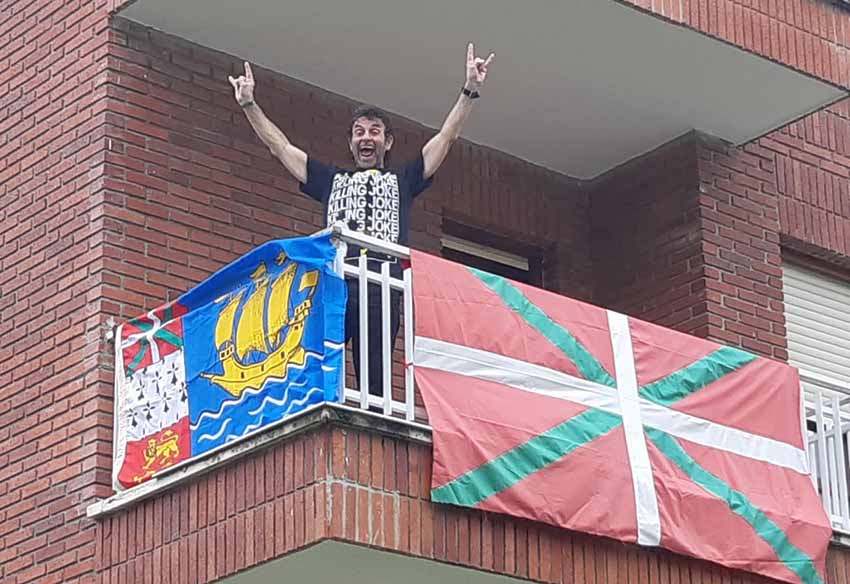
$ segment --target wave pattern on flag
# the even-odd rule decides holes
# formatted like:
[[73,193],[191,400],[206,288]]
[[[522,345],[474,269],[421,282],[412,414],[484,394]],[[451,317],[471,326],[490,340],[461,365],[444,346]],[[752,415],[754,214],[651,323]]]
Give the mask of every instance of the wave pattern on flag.
[[802,435],[799,380],[795,369],[737,349],[725,347],[421,253],[412,252],[413,285],[416,316],[415,375],[435,434],[431,500],[498,512],[643,545],[660,546],[673,551],[790,582],[822,583],[826,551],[832,530],[809,475]]
[[113,467],[115,488],[127,488],[148,480],[158,472],[222,446],[321,402],[337,400],[346,294],[345,284],[330,268],[336,253],[328,235],[313,237],[271,241],[241,257],[174,301],[120,326],[116,336],[116,457]]

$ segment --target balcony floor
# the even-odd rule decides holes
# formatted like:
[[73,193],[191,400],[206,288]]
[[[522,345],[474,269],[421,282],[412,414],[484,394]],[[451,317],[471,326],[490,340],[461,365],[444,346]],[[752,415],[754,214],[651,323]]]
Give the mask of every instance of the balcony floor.
[[447,564],[435,561],[388,552],[335,541],[325,541],[311,547],[272,561],[224,580],[221,584],[270,584],[280,582],[331,582],[338,584],[431,584],[438,582],[445,584],[519,584],[527,581],[486,572]]

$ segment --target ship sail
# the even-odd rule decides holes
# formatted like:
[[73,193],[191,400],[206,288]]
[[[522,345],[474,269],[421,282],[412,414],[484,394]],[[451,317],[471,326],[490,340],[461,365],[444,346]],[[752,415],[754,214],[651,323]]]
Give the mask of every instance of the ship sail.
[[242,309],[236,331],[236,354],[240,361],[244,361],[245,356],[254,350],[266,353],[266,334],[264,328],[264,305],[269,282],[265,265],[261,264],[251,276],[257,285],[256,289],[247,299]]
[[319,273],[318,270],[307,272],[302,276],[299,286],[299,293],[307,289],[311,290],[310,296],[314,292],[319,280]]
[[[200,375],[236,397],[240,397],[245,390],[251,388],[261,389],[270,377],[286,377],[288,364],[304,365],[306,352],[303,346],[306,322],[312,308],[312,297],[319,283],[319,270],[303,273],[298,285],[298,292],[308,291],[306,297],[295,307],[293,316],[289,319],[290,299],[298,264],[289,265],[278,277],[272,279],[269,275],[265,264],[261,264],[251,276],[256,288],[246,299],[244,290],[232,298],[221,298],[218,302],[229,302],[220,314],[215,336],[223,369],[222,374],[204,373]],[[263,359],[253,363],[244,363],[245,358],[253,349],[264,353]],[[239,318],[236,328],[235,345],[229,343],[237,313]],[[265,312],[267,294],[269,298],[269,315]],[[272,346],[267,348],[267,338],[272,340]],[[286,258],[276,260],[280,266]]]
[[273,350],[278,346],[280,339],[281,329],[289,323],[289,314],[290,292],[297,268],[297,264],[293,263],[286,268],[279,278],[274,281],[271,287],[271,292],[268,305],[267,322],[267,329],[269,334],[270,344]]
[[231,297],[225,307],[220,314],[215,331],[215,343],[216,349],[221,350],[224,344],[229,342],[232,343],[233,327],[236,312],[244,292],[240,291],[239,293]]

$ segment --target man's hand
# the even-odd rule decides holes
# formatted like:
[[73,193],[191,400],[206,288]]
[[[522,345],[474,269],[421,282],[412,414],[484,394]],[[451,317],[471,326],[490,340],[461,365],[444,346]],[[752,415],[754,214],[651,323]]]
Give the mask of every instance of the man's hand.
[[479,57],[475,57],[473,43],[468,44],[466,67],[466,78],[465,87],[471,91],[476,91],[482,86],[486,78],[488,68],[494,57],[494,53],[491,53],[486,60]]
[[[427,179],[433,176],[444,161],[452,144],[459,138],[462,127],[472,109],[475,95],[470,95],[465,92],[461,92],[438,133],[426,143],[422,150],[424,166],[423,171],[423,177]],[[486,79],[488,68],[495,56],[492,52],[486,60],[475,56],[473,43],[469,43],[467,50],[465,90],[469,92],[477,92]]]
[[269,119],[258,105],[248,106],[254,104],[254,91],[255,83],[253,73],[249,62],[244,62],[245,74],[236,78],[229,76],[228,80],[233,87],[235,98],[239,105],[243,107],[243,111],[255,132],[260,139],[269,149],[272,155],[279,160],[298,181],[303,183],[307,181],[307,154],[290,143],[285,134]]
[[244,64],[245,74],[235,78],[228,76],[228,80],[234,88],[235,98],[239,105],[243,107],[254,103],[254,91],[255,83],[253,73],[250,64],[246,61]]

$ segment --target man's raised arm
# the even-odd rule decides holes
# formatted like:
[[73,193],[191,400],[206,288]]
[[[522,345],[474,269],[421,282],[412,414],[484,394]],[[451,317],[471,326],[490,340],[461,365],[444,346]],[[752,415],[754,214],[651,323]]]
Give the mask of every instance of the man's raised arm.
[[485,81],[488,68],[495,55],[491,53],[487,59],[475,57],[473,44],[469,43],[467,52],[466,69],[466,81],[457,101],[449,113],[440,130],[422,149],[424,164],[424,178],[427,179],[434,175],[445,159],[451,146],[459,137],[464,123],[472,109],[474,99],[478,97],[478,91]]
[[236,100],[245,113],[249,122],[257,135],[273,154],[299,182],[303,183],[307,181],[307,154],[292,144],[285,135],[264,113],[254,100],[254,91],[255,83],[253,73],[249,63],[245,62],[245,74],[236,78],[229,76],[229,81],[234,89]]

